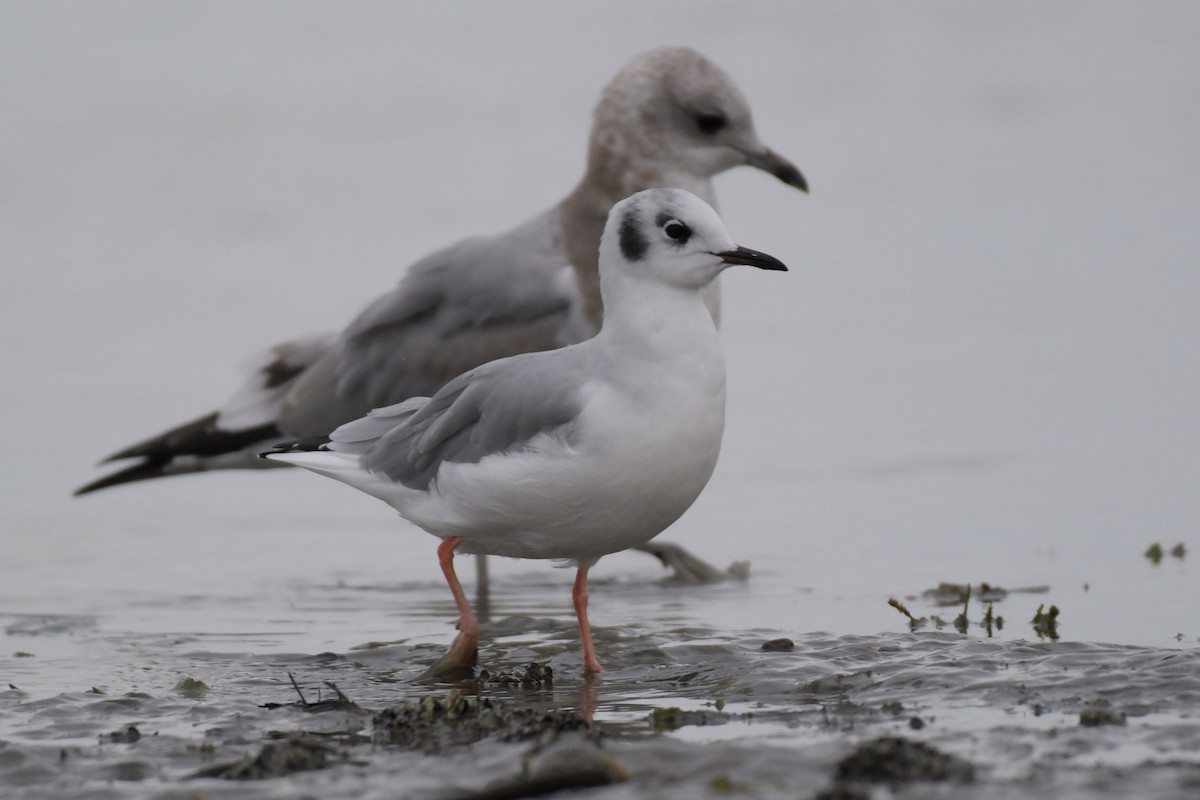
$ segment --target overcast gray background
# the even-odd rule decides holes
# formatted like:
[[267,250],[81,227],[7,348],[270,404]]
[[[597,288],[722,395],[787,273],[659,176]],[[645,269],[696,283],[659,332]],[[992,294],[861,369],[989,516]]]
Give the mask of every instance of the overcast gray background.
[[[238,384],[237,366],[258,349],[299,333],[336,327],[398,279],[408,262],[463,235],[505,229],[559,199],[581,173],[590,111],[600,89],[631,54],[665,44],[691,44],[726,69],[750,99],[764,141],[799,164],[813,187],[808,198],[761,173],[739,170],[717,180],[722,212],[736,240],[789,262],[789,275],[732,272],[724,282],[730,413],[722,462],[702,499],[667,535],[718,563],[749,558],[755,579],[718,600],[675,595],[678,615],[801,631],[876,632],[900,623],[882,601],[948,580],[1050,585],[1068,637],[1170,646],[1200,637],[1194,558],[1200,556],[1200,224],[1200,6],[1190,2],[808,3],[68,3],[0,2],[0,393],[5,463],[0,489],[0,611],[97,613],[114,630],[234,629],[286,611],[296,585],[437,580],[433,541],[377,502],[307,473],[230,473],[127,487],[76,501],[69,491],[95,476],[91,463],[116,448],[212,409]],[[342,615],[286,646],[343,649],[405,622]],[[1188,542],[1196,554],[1152,568],[1140,555],[1151,542]],[[628,554],[604,560],[596,575],[656,575],[653,564]],[[592,610],[597,625],[644,617],[645,609],[602,600]],[[546,567],[526,562],[497,562],[500,578]]]

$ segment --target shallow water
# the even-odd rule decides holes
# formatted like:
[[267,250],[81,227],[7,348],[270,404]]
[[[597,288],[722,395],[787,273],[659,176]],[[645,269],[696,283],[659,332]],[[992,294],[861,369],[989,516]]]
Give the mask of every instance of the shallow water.
[[[667,535],[718,566],[749,561],[750,580],[702,587],[662,586],[663,570],[643,555],[612,555],[595,568],[591,610],[604,677],[584,686],[569,600],[571,574],[543,564],[492,560],[495,585],[480,661],[491,672],[549,663],[553,687],[482,686],[481,695],[511,707],[591,708],[605,749],[633,776],[594,795],[816,797],[855,747],[887,734],[924,742],[975,765],[975,781],[842,787],[877,797],[1194,797],[1200,787],[1200,583],[1194,573],[1200,515],[1200,288],[1194,187],[1200,182],[1199,12],[1194,3],[920,4],[897,9],[839,1],[754,7],[526,2],[463,9],[404,3],[203,4],[0,5],[0,96],[9,112],[0,145],[0,408],[7,423],[0,540],[0,679],[0,783],[4,797],[443,797],[517,775],[531,743],[487,739],[431,755],[371,741],[371,712],[448,690],[413,682],[453,636],[453,607],[436,571],[433,542],[369,499],[305,473],[209,475],[69,499],[103,453],[212,408],[238,381],[233,366],[269,342],[342,323],[415,258],[466,233],[502,229],[562,196],[581,168],[589,111],[599,89],[629,54],[666,43],[690,43],[728,69],[750,99],[763,140],[801,166],[814,188],[810,198],[744,169],[718,179],[723,214],[738,241],[784,258],[794,269],[782,277],[730,272],[723,284],[730,415],[722,461],[702,499]],[[322,769],[254,782],[187,776],[262,751],[274,732],[320,731],[333,748]],[[1023,589],[993,603],[1005,626],[988,634],[976,593],[965,635],[951,625],[959,611],[921,596],[942,581]],[[331,698],[330,681],[364,711],[298,709],[290,672],[309,701]],[[1030,624],[1038,605],[1059,607],[1056,642]],[[912,631],[889,597],[946,624]],[[1192,551],[1152,564],[1142,553],[1153,543]],[[763,642],[792,638],[792,651],[762,652]]]

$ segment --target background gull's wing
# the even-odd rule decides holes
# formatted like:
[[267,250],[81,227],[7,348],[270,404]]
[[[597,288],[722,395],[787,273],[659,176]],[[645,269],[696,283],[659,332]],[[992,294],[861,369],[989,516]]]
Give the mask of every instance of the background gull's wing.
[[468,239],[417,262],[398,286],[365,309],[340,335],[334,348],[298,380],[281,405],[278,425],[287,434],[301,437],[325,434],[343,422],[415,396],[430,396],[458,375],[490,361],[526,352],[554,349],[581,336],[572,328],[578,297],[573,274],[559,245],[558,216],[550,211],[503,235]]

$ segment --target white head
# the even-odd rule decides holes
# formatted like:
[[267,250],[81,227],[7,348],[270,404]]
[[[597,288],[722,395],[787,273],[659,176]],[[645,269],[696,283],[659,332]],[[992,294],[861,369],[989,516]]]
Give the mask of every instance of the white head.
[[722,221],[712,207],[698,197],[684,190],[659,188],[638,192],[615,205],[609,215],[600,244],[600,272],[602,292],[607,306],[616,283],[627,284],[646,281],[698,292],[732,264],[746,264],[765,269],[786,271],[786,266],[775,257],[737,246],[726,231]]
[[619,160],[627,163],[627,169],[635,172],[648,170],[663,176],[684,175],[705,179],[738,165],[750,165],[766,171],[788,184],[807,191],[807,185],[800,171],[789,161],[770,150],[759,140],[746,99],[723,71],[706,58],[690,48],[672,47],[653,50],[634,57],[623,67],[604,90],[594,113],[589,159],[593,167]]

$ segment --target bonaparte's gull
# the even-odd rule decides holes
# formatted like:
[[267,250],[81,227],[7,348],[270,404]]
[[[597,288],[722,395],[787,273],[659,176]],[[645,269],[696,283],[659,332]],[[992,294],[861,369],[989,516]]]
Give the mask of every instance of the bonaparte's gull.
[[679,189],[650,189],[623,200],[612,209],[599,243],[599,281],[605,312],[601,331],[591,340],[555,350],[511,356],[485,364],[452,379],[430,398],[414,397],[338,427],[327,441],[285,444],[263,456],[269,460],[297,465],[346,483],[388,503],[410,521],[441,539],[438,556],[460,614],[460,632],[439,667],[450,670],[474,663],[480,627],[456,577],[453,565],[454,551],[574,562],[578,566],[573,595],[586,670],[599,671],[587,617],[587,570],[602,556],[645,543],[675,521],[697,498],[716,466],[724,426],[725,367],[715,322],[701,294],[730,264],[746,264],[766,269],[786,270],[779,259],[734,245],[716,212],[700,198]]

